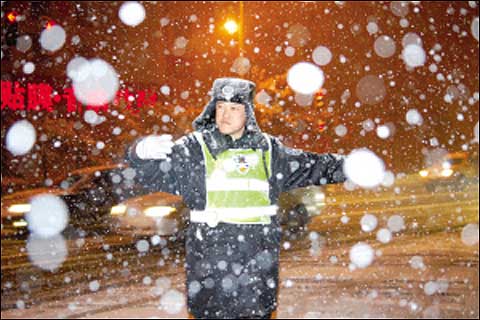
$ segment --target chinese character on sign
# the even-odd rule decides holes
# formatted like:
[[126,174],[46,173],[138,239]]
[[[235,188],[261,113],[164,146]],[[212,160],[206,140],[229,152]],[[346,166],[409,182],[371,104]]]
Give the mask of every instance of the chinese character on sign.
[[[63,88],[63,95],[55,91],[49,84],[43,83],[27,83],[27,89],[23,88],[19,82],[1,81],[1,110],[8,109],[13,110],[42,111],[53,112],[55,105],[61,103],[65,106],[68,113],[76,112],[80,113],[83,107],[87,110],[101,111],[108,112],[110,106],[108,103],[100,106],[94,106],[90,105],[84,106],[76,100],[73,88]],[[158,94],[153,90],[140,90],[134,93],[128,89],[120,89],[117,93],[112,105],[118,107],[123,99],[125,102],[125,109],[130,111],[135,114],[139,113],[140,109],[147,105],[153,105],[157,102]]]
[[79,112],[81,111],[81,108],[80,108],[74,95],[73,89],[71,88],[66,88],[62,91],[65,93],[61,96],[66,100],[67,111],[68,113],[75,112],[77,111],[77,107]]
[[139,112],[140,108],[143,108],[146,102],[149,105],[153,105],[156,101],[158,97],[156,93],[148,90],[140,90],[142,91],[138,91],[136,99],[137,105],[136,111],[135,109],[134,111],[135,113]]
[[134,113],[138,113],[142,107],[143,108],[145,104],[153,105],[156,101],[158,97],[157,93],[153,91],[147,90],[141,90],[136,93],[132,92],[127,89],[122,89],[117,92],[117,95],[113,103],[114,106],[118,106],[120,104],[121,100],[125,101],[125,109],[133,112]]
[[45,110],[48,112],[53,112],[53,105],[52,96],[53,90],[51,86],[43,83],[38,84],[28,84],[27,87],[28,93],[27,98],[28,96],[28,101],[27,110],[34,110],[38,111]]
[[114,99],[113,104],[114,106],[118,106],[121,102],[121,100],[125,101],[126,105],[126,109],[131,109],[132,107],[131,103],[134,101],[134,94],[129,91],[129,89],[120,89],[122,90],[118,90],[115,98]]
[[25,110],[25,96],[24,98],[25,89],[21,87],[19,83],[15,82],[12,89],[12,82],[5,81],[1,81],[1,110],[8,108],[12,110]]

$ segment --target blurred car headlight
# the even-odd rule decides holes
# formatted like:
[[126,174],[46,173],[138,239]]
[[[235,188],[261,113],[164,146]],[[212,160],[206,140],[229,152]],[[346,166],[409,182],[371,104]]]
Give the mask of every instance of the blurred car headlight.
[[22,228],[27,226],[29,224],[24,220],[23,219],[18,221],[13,222],[13,227],[18,228]]
[[450,169],[451,167],[451,163],[447,161],[446,161],[442,163],[442,168],[445,169]]
[[11,205],[8,209],[8,212],[13,213],[26,213],[30,211],[31,207],[31,205],[29,204],[13,204],[15,205]]
[[318,206],[322,206],[326,204],[325,200],[326,200],[325,194],[320,192],[321,193],[315,193],[314,198],[315,202],[317,205]]
[[427,170],[421,170],[419,173],[420,176],[423,177],[427,177],[429,173]]
[[176,208],[167,206],[153,206],[155,207],[150,207],[145,209],[144,212],[145,215],[149,217],[153,217],[156,218],[161,217],[165,217],[176,211]]
[[110,214],[113,216],[119,216],[125,214],[127,207],[126,205],[116,205],[111,208],[111,210]]
[[444,177],[449,177],[453,174],[453,170],[451,169],[444,169],[441,171],[441,175]]

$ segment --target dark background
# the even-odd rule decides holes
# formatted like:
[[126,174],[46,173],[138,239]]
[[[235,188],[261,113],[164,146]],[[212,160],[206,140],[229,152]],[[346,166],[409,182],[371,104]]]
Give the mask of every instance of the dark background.
[[[334,152],[347,154],[355,148],[369,148],[384,160],[387,168],[396,174],[417,172],[424,166],[427,152],[439,147],[449,152],[460,151],[478,155],[478,143],[473,143],[474,127],[478,122],[478,41],[472,36],[471,23],[478,14],[478,2],[408,2],[408,12],[403,18],[408,20],[408,27],[402,27],[389,2],[141,2],[146,11],[146,19],[135,28],[123,24],[117,15],[121,2],[40,1],[36,2],[4,1],[2,5],[2,80],[19,82],[25,87],[30,83],[48,83],[57,90],[72,86],[65,73],[68,62],[77,55],[88,59],[99,57],[110,63],[119,74],[123,89],[140,90],[151,89],[158,93],[158,101],[132,112],[121,105],[110,108],[126,116],[122,120],[108,112],[99,112],[107,118],[101,125],[92,126],[84,121],[83,112],[67,113],[65,106],[57,105],[54,112],[2,110],[2,182],[13,178],[25,181],[29,186],[42,185],[47,177],[54,180],[77,168],[121,162],[125,147],[140,136],[153,133],[172,133],[176,139],[191,130],[191,123],[209,99],[208,93],[214,78],[226,76],[239,76],[257,82],[257,93],[264,89],[273,99],[270,106],[257,105],[256,115],[262,129],[283,139],[286,145],[318,152]],[[333,55],[332,61],[321,68],[326,76],[323,100],[306,107],[297,105],[285,81],[286,74],[291,66],[300,61],[312,62],[312,52],[319,44],[329,48]],[[28,155],[14,157],[5,147],[6,132],[14,121],[27,118],[37,129],[37,143]],[[367,75],[375,75],[383,78],[386,89],[385,98],[379,104],[356,107],[358,82]],[[409,32],[415,32],[422,40],[427,59],[424,66],[409,70],[401,58],[402,37]],[[23,16],[23,21],[18,21],[18,35],[30,34],[33,40],[33,47],[24,54],[6,42],[7,27],[6,14],[13,10]],[[53,54],[41,49],[38,39],[47,21],[52,20],[63,27],[67,35],[65,45]],[[362,122],[368,119],[378,119],[378,124],[392,123],[395,128],[394,134],[385,140],[378,137],[374,131],[362,132]],[[381,58],[374,52],[374,42],[380,35],[389,35],[396,43],[396,52],[391,58]],[[246,74],[240,76],[232,70],[233,62],[241,55],[248,59],[251,66]],[[422,126],[411,126],[406,122],[405,115],[409,109],[417,109],[424,117]],[[230,36],[222,27],[228,17],[240,23],[240,32]],[[174,50],[175,39],[182,36],[189,40],[185,50]],[[29,61],[35,64],[35,71],[30,75],[23,74],[22,65]],[[445,102],[444,96],[453,86],[458,94],[452,103]],[[375,21],[380,29],[377,34],[368,34],[367,23]],[[348,133],[342,137],[335,135],[335,127],[341,124],[347,128]],[[442,48],[435,52],[442,60],[437,63],[429,52],[438,43]],[[283,53],[288,44],[296,49],[291,58]],[[159,91],[165,84],[171,89],[167,97]],[[98,140],[105,143],[105,149],[95,150]],[[439,71],[433,74],[428,68],[434,62]],[[111,134],[115,126],[123,129],[120,135]],[[436,73],[443,73],[445,81],[437,81]],[[342,101],[342,94],[350,90],[350,98]],[[74,36],[80,36],[79,44],[71,44]],[[438,139],[438,146],[431,146],[431,138]],[[171,118],[166,124],[161,119],[165,114]],[[161,18],[168,18],[169,24],[162,26]],[[63,142],[59,148],[52,147],[55,141]],[[341,54],[347,58],[346,64],[340,62]],[[457,119],[458,114],[465,116],[463,121]]]

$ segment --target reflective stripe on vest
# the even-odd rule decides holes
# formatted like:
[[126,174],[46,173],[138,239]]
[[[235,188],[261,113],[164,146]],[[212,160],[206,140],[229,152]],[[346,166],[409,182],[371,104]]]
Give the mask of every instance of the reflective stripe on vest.
[[[245,208],[248,212],[248,207],[265,207],[270,206],[269,189],[269,185],[268,180],[270,172],[271,154],[270,147],[267,151],[248,149],[230,149],[218,154],[216,160],[211,154],[203,139],[202,134],[194,131],[194,135],[199,142],[202,148],[204,159],[206,178],[206,191],[207,197],[206,206],[206,210],[217,208]],[[235,218],[229,217],[228,221],[223,222],[236,223],[270,223],[270,217],[262,214],[254,217],[249,216],[248,218],[239,213]],[[268,142],[270,146],[270,142],[266,136]]]
[[276,215],[278,208],[277,205],[269,206],[241,208],[218,208],[199,211],[192,210],[190,213],[191,222],[206,223],[211,227],[216,227],[219,222],[247,224],[266,224],[270,223],[270,216]]

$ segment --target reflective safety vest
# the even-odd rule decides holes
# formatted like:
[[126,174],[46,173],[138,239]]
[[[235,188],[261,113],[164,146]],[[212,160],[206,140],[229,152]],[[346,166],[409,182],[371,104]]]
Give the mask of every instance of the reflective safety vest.
[[270,216],[275,215],[277,207],[270,205],[268,178],[271,174],[271,148],[270,139],[266,136],[269,146],[269,151],[246,149],[230,149],[218,154],[216,160],[211,154],[200,132],[194,132],[194,135],[200,144],[203,152],[206,178],[206,209],[202,211],[191,211],[191,218],[192,222],[204,222],[214,227],[219,222],[242,224],[267,224],[271,222]]

